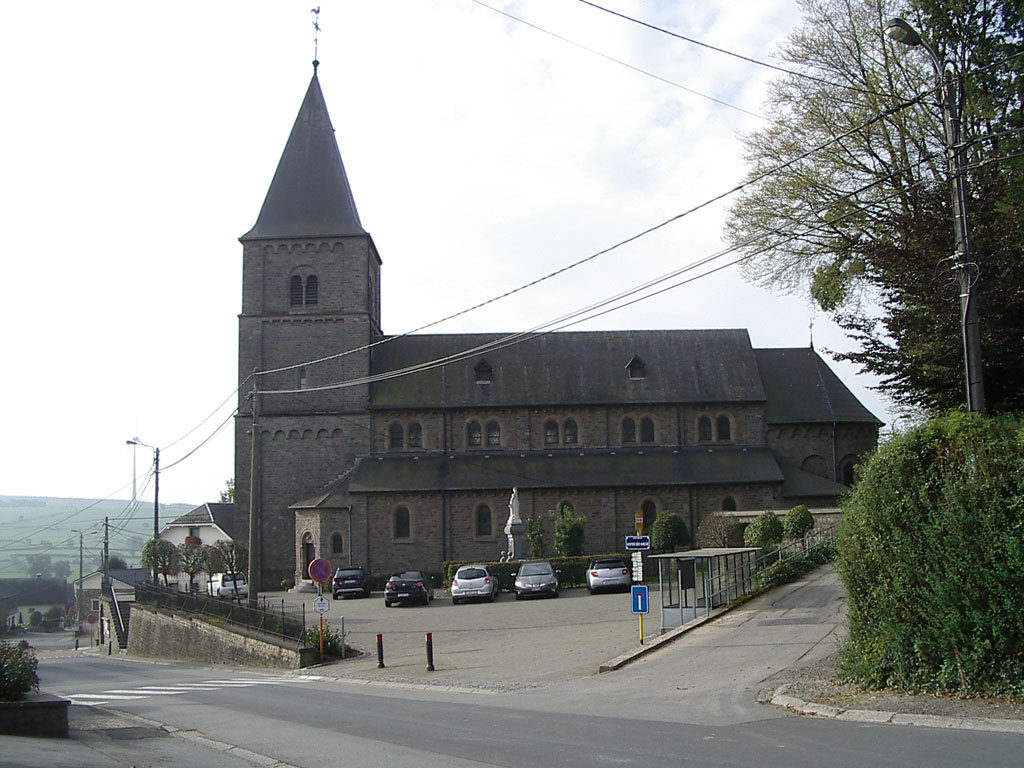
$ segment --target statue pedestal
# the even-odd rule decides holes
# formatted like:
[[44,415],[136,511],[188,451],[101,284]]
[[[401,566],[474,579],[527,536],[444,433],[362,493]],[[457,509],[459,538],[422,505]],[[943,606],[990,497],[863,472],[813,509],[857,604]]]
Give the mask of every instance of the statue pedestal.
[[525,559],[526,555],[526,526],[522,521],[510,522],[505,529],[509,547],[507,555],[507,560],[518,560]]

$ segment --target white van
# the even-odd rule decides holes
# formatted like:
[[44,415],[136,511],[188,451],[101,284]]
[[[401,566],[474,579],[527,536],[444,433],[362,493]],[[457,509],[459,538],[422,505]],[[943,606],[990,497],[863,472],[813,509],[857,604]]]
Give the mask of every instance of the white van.
[[219,597],[248,597],[248,587],[245,573],[241,572],[229,573],[214,574],[209,583],[209,589],[210,593]]

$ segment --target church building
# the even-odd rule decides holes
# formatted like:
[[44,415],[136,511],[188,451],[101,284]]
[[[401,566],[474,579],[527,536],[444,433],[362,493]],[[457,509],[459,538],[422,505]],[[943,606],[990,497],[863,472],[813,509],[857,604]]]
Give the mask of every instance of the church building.
[[507,547],[503,531],[512,487],[518,488],[521,517],[541,519],[547,532],[547,552],[553,552],[551,511],[566,503],[586,519],[585,546],[589,553],[621,551],[639,510],[648,524],[664,510],[678,513],[693,535],[702,519],[720,509],[747,516],[802,505],[829,510],[853,480],[856,461],[876,444],[880,422],[854,396],[812,348],[754,349],[743,329],[450,334],[386,336],[380,315],[381,259],[359,216],[315,70],[256,223],[243,237],[242,311],[239,320],[239,413],[236,419],[236,527],[240,540],[249,534],[255,591],[279,589],[282,580],[301,580],[311,559],[324,556],[335,566],[360,565],[377,574],[403,567],[437,571],[444,560],[496,560]]

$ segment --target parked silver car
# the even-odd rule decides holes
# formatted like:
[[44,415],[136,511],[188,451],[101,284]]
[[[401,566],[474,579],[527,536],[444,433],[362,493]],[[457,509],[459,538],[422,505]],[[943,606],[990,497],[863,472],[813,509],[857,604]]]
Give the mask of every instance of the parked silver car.
[[457,605],[463,600],[471,598],[479,598],[492,602],[498,595],[499,589],[496,577],[492,576],[485,565],[468,565],[459,567],[454,576],[450,586],[453,605]]
[[597,591],[605,590],[614,591],[630,591],[631,583],[631,572],[624,561],[620,558],[599,558],[591,562],[587,572],[587,590],[592,594]]
[[520,599],[524,596],[539,595],[545,595],[557,598],[559,591],[559,585],[557,574],[550,562],[539,561],[524,563],[515,575],[514,587],[516,599]]

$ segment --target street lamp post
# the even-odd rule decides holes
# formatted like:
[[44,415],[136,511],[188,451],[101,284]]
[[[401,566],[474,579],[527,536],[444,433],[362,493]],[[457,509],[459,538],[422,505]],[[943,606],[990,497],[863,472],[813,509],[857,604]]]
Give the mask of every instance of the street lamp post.
[[984,413],[986,409],[981,358],[980,332],[977,308],[973,290],[978,266],[971,261],[970,236],[963,168],[963,149],[960,132],[960,105],[957,95],[956,79],[951,71],[952,65],[942,61],[932,46],[927,43],[913,27],[901,18],[893,18],[886,25],[885,34],[896,42],[911,46],[921,46],[928,54],[934,71],[939,92],[942,112],[948,175],[950,179],[954,222],[956,269],[960,295],[961,325],[964,353],[967,407],[970,412]]
[[[153,450],[154,460],[154,505],[153,528],[153,540],[159,539],[159,498],[160,448],[143,443],[136,438],[126,440],[126,444],[149,448]],[[156,567],[154,565],[153,574],[153,582],[155,586],[158,582],[158,576]]]

